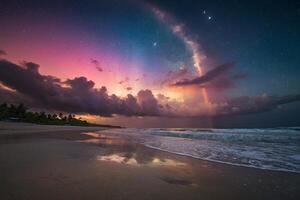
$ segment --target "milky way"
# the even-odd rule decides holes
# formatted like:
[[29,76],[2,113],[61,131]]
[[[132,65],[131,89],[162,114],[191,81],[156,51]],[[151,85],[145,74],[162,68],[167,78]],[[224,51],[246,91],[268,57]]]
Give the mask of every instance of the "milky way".
[[[194,66],[199,76],[203,76],[203,71],[201,66],[201,62],[205,57],[200,51],[200,46],[197,41],[193,40],[186,31],[183,24],[176,23],[167,13],[154,6],[148,5],[151,9],[159,19],[165,23],[171,28],[172,32],[182,39],[186,46],[188,48],[192,55],[193,66]],[[206,90],[205,88],[201,88],[201,90],[204,100],[205,103],[209,103],[208,95]]]
[[[270,118],[283,115],[282,113],[295,113],[287,116],[285,121],[290,122],[294,121],[294,116],[299,107],[297,103],[291,104],[299,99],[299,56],[298,27],[299,15],[294,4],[277,2],[262,5],[258,10],[255,2],[230,2],[220,5],[220,1],[161,1],[157,0],[133,1],[93,1],[89,2],[73,1],[46,1],[41,4],[33,0],[24,2],[12,1],[0,4],[0,50],[1,68],[0,93],[2,101],[17,102],[27,102],[32,107],[40,109],[44,108],[80,114],[91,114],[99,116],[138,116],[212,118],[227,116],[229,120],[236,116],[267,112]],[[27,76],[36,78],[32,85],[28,85]],[[41,95],[32,92],[33,87],[39,89]],[[47,98],[57,103],[46,102]],[[278,12],[282,12],[282,17],[278,18]],[[197,123],[197,119],[190,120]]]

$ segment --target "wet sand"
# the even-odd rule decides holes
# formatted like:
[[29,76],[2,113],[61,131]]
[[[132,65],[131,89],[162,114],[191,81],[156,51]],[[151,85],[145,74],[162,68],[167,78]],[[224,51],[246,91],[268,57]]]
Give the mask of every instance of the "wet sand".
[[27,133],[29,134],[38,133],[49,133],[62,132],[62,131],[66,132],[77,131],[75,132],[90,131],[94,131],[107,129],[108,128],[102,127],[97,127],[89,126],[91,127],[77,126],[70,126],[66,125],[62,126],[54,125],[40,125],[28,123],[21,123],[5,122],[1,122],[0,120],[0,136],[3,135],[19,135]]
[[125,136],[109,134],[108,130],[106,134],[82,134],[82,132],[97,130],[84,130],[76,127],[71,130],[65,127],[56,127],[40,127],[40,132],[36,126],[31,132],[29,127],[26,131],[16,133],[12,131],[0,129],[0,200],[16,199],[20,200],[61,199],[157,199],[279,199],[300,199],[300,174],[295,173],[279,172],[232,166],[204,161],[168,153],[148,148],[138,143],[136,138]]

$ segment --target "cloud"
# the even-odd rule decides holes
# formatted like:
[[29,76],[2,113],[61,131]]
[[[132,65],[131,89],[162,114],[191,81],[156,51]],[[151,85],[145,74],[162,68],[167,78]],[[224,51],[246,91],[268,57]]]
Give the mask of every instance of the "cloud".
[[234,63],[232,62],[228,63],[227,63],[220,65],[209,71],[205,74],[202,76],[189,80],[185,80],[179,81],[172,85],[173,86],[182,86],[197,85],[201,85],[209,82],[213,80],[219,76],[223,74],[229,70],[234,66]]
[[162,95],[158,96],[159,103],[163,108],[161,112],[164,116],[181,117],[214,117],[223,116],[246,115],[271,111],[277,109],[282,105],[300,101],[300,94],[295,95],[279,96],[271,96],[266,94],[262,94],[264,95],[249,97],[251,96],[245,96],[233,98],[227,100],[223,102],[206,104],[198,101],[180,102],[170,99]]
[[31,102],[30,99],[14,90],[0,83],[0,100],[4,100],[11,103],[23,103],[27,105],[32,103]]
[[[208,104],[202,102],[197,99],[193,100],[179,101],[170,98],[161,94],[156,96],[149,89],[140,90],[135,97],[129,93],[124,99],[113,94],[109,95],[106,87],[95,88],[95,83],[85,77],[77,77],[73,79],[68,79],[64,81],[56,77],[39,74],[40,65],[30,62],[24,62],[18,65],[6,60],[0,60],[0,97],[1,101],[14,102],[22,102],[34,108],[39,108],[72,113],[85,113],[102,116],[124,115],[125,116],[157,116],[180,117],[208,117],[232,115],[240,115],[265,112],[276,109],[279,105],[300,101],[300,95],[278,96],[270,96],[266,94],[254,97],[243,96],[245,97],[232,98],[220,103],[216,103],[212,102]],[[205,76],[212,77],[226,69],[218,69]],[[204,80],[210,80],[209,77]],[[229,66],[223,68],[228,68]]]
[[[33,106],[62,111],[76,113],[86,113],[104,116],[112,116],[113,114],[128,115],[157,115],[159,111],[157,101],[150,90],[142,91],[139,93],[137,98],[129,95],[125,98],[121,98],[114,95],[108,95],[106,87],[95,88],[95,83],[85,77],[76,77],[76,78],[63,81],[55,77],[42,75],[39,72],[39,65],[31,62],[24,62],[20,65],[17,65],[6,60],[0,60],[0,82],[12,89],[16,90],[18,94],[30,99]],[[2,92],[3,100],[9,100],[13,98],[4,98],[6,97],[12,96]]]
[[102,68],[99,66],[96,67],[96,68],[99,72],[103,72],[104,71],[103,68]]
[[88,81],[86,77],[77,77],[73,79],[69,79],[66,81],[65,82],[67,85],[72,86],[70,87],[74,90],[83,91],[89,91],[94,88],[95,83],[92,81]]
[[125,84],[129,84],[130,79],[128,78],[130,77],[126,77],[125,79],[118,82],[120,85]]
[[38,71],[40,66],[39,65],[32,62],[23,62],[23,64],[27,69],[33,73],[39,73],[39,71]]
[[168,84],[168,85],[172,84],[176,81],[178,81],[178,79],[181,79],[188,74],[188,69],[184,67],[181,68],[177,70],[173,71],[172,70],[168,72],[165,78],[161,81],[161,85],[163,85]]
[[0,49],[0,56],[5,55],[7,55],[6,51]]
[[157,100],[154,96],[150,90],[146,89],[147,90],[142,90],[138,92],[137,96],[137,100],[139,104],[141,107],[141,114],[144,115],[157,115],[161,114],[159,110],[159,105]]
[[246,96],[234,98],[229,100],[225,103],[224,104],[220,104],[217,109],[217,115],[241,115],[266,112],[273,110],[277,108],[281,105],[300,101],[300,95],[275,96],[270,96],[266,94],[264,94],[260,96],[250,97]]
[[100,66],[100,62],[99,61],[95,59],[91,59],[91,63],[96,66],[95,67],[99,72],[103,72],[104,71],[102,67]]
[[211,90],[218,91],[218,92],[221,91],[235,87],[235,85],[236,81],[244,79],[247,77],[246,74],[240,73],[229,76],[224,75],[226,74],[221,75],[217,78],[216,78],[209,82],[205,84],[201,85],[201,87],[203,87],[207,88]]

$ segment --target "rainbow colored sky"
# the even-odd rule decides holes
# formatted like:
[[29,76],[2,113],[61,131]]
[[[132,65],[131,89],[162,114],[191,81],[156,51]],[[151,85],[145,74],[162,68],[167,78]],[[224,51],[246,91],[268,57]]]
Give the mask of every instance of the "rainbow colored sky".
[[[51,75],[64,81],[78,77],[85,77],[95,83],[95,88],[106,87],[109,95],[114,94],[121,98],[126,97],[128,93],[136,96],[139,91],[147,89],[151,91],[157,100],[162,106],[173,105],[179,112],[198,117],[218,115],[218,110],[221,105],[231,102],[232,98],[247,97],[264,98],[279,97],[299,93],[299,69],[295,67],[300,61],[296,55],[300,45],[295,39],[299,28],[295,27],[299,14],[289,13],[278,22],[276,14],[283,5],[262,5],[267,9],[264,16],[258,11],[253,12],[240,10],[246,5],[230,2],[226,5],[220,5],[216,2],[207,2],[197,3],[190,1],[169,2],[159,1],[130,1],[97,1],[93,2],[61,1],[28,1],[24,2],[12,1],[0,4],[1,13],[0,18],[0,50],[6,52],[0,55],[4,59],[17,64],[25,61],[37,63],[40,67],[38,72],[43,75]],[[222,63],[234,62],[230,69],[222,71]],[[273,32],[270,38],[268,30],[262,30],[268,25]],[[248,5],[249,10],[255,10],[255,3]],[[261,17],[261,22],[255,23],[257,17]],[[220,66],[221,73],[213,71]],[[197,110],[197,114],[192,114],[191,108]],[[293,6],[284,4],[285,9]],[[78,113],[85,116],[90,113]]]
[[[127,18],[120,17],[116,19],[112,19],[111,13],[102,13],[104,8],[100,9],[97,18],[92,21],[84,13],[78,16],[60,16],[68,14],[51,15],[51,13],[44,13],[34,12],[34,13],[22,11],[13,17],[9,16],[9,23],[1,33],[1,48],[7,52],[7,59],[15,62],[26,61],[33,61],[41,66],[40,71],[43,74],[47,74],[59,77],[65,79],[80,76],[84,76],[95,82],[97,87],[106,86],[110,92],[120,95],[126,95],[128,91],[129,87],[133,89],[130,93],[136,92],[143,88],[158,89],[156,82],[163,78],[164,74],[171,70],[176,70],[183,66],[187,67],[191,66],[189,53],[185,49],[184,43],[171,32],[170,28],[158,20],[150,10],[138,5],[131,6],[123,5],[119,8],[111,5],[110,12],[124,14]],[[96,65],[104,71],[100,71],[95,67]],[[129,12],[135,15],[128,15]],[[110,17],[110,21],[106,20]]]

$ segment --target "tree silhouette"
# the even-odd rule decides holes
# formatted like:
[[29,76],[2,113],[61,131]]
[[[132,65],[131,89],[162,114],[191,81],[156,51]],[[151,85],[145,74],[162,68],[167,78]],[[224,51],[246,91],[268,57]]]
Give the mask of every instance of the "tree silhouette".
[[17,105],[13,104],[7,105],[9,104],[3,103],[1,104],[0,105],[0,120],[18,121],[34,123],[41,124],[64,125],[76,125],[83,126],[92,125],[84,121],[75,118],[75,115],[69,114],[68,116],[64,116],[63,113],[59,113],[58,115],[55,113],[52,114],[43,112],[34,112],[26,111],[29,109],[26,107],[22,103]]
[[73,114],[64,115],[63,113],[55,114],[57,113],[46,113],[42,111],[40,112],[34,112],[28,111],[29,109],[25,106],[22,103],[17,105],[13,104],[8,105],[7,103],[4,103],[0,104],[0,120],[17,121],[33,123],[39,124],[58,125],[62,125],[83,126],[99,126],[112,127],[108,125],[99,125],[88,123],[87,121],[80,119],[82,118],[77,119],[75,115]]

